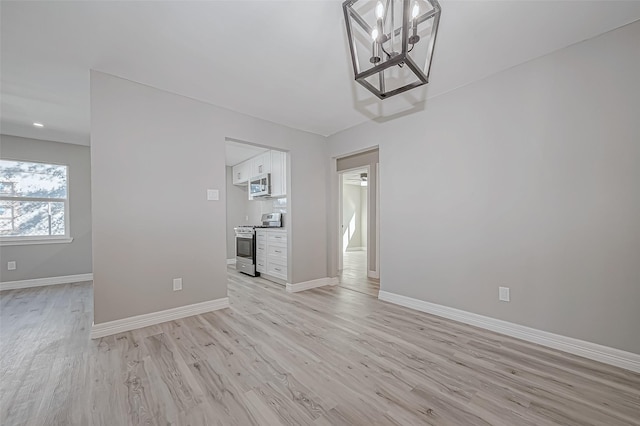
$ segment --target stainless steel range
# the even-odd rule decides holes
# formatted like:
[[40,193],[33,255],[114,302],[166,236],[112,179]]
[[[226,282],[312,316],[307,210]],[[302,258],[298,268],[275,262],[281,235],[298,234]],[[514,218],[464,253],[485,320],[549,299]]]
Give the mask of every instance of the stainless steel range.
[[261,225],[242,225],[234,228],[236,236],[236,269],[240,272],[253,276],[259,276],[259,272],[256,271],[256,243],[255,228],[275,228],[282,227],[282,218],[281,213],[268,213],[261,216]]

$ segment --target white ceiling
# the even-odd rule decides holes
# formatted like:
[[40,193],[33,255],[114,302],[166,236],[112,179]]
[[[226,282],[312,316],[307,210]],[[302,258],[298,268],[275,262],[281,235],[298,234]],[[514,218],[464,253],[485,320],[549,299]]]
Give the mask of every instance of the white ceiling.
[[[425,100],[531,59],[640,19],[640,1],[441,1],[443,11],[429,85],[381,102],[353,81],[340,1],[233,1],[113,2],[109,1],[45,2],[1,2],[1,124],[3,133],[84,144],[89,144],[89,69],[94,69],[221,106],[256,117],[322,135],[329,135],[371,119],[386,120],[399,114],[423,109]],[[44,129],[33,128],[32,121],[44,122]]]
[[227,166],[234,166],[242,162],[268,150],[268,149],[244,143],[227,140],[225,143],[226,156],[225,158]]

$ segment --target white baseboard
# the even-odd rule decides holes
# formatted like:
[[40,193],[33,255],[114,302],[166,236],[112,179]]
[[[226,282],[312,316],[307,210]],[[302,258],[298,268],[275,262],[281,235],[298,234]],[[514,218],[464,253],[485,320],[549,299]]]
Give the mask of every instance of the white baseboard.
[[93,339],[141,328],[169,321],[196,315],[229,307],[229,301],[227,297],[223,298],[155,312],[92,325],[91,335],[91,339]]
[[236,259],[234,258],[230,259],[226,259],[226,261],[227,265],[236,264]]
[[499,333],[590,359],[636,372],[640,372],[640,355],[601,345],[540,330],[493,318],[464,311],[380,290],[378,299],[442,317],[468,324]]
[[35,287],[54,285],[90,281],[94,280],[92,272],[87,274],[82,274],[63,276],[51,277],[34,279],[4,282],[0,283],[0,291],[6,290],[21,289]]
[[379,272],[377,271],[372,270],[368,270],[367,276],[369,277],[367,278],[379,279]]
[[318,279],[297,283],[294,284],[286,283],[286,291],[292,293],[298,292],[328,285],[331,286],[338,284],[338,277],[329,278],[331,277],[325,277]]
[[345,250],[348,252],[362,251],[366,251],[366,247],[349,247]]

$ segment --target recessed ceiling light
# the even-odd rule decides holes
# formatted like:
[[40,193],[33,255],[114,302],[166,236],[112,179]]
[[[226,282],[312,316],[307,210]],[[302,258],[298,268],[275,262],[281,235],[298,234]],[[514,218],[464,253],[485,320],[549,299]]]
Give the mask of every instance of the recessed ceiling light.
[[42,128],[43,127],[45,126],[43,124],[38,122],[35,122],[34,121],[33,126]]

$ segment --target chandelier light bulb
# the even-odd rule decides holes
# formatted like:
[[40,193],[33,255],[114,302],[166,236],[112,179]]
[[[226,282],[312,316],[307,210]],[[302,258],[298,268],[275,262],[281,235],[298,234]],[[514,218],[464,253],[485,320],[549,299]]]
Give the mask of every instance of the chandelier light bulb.
[[418,1],[414,2],[412,10],[412,19],[415,19],[419,14],[419,10],[420,10],[418,2],[416,2]]
[[375,41],[377,40],[378,36],[378,29],[376,28],[374,28],[371,33],[372,40]]
[[384,7],[382,3],[382,2],[379,1],[376,6],[375,10],[376,18],[380,20],[381,19],[383,18],[384,12]]

